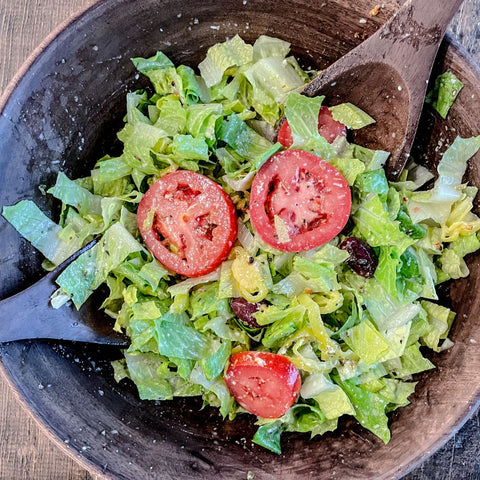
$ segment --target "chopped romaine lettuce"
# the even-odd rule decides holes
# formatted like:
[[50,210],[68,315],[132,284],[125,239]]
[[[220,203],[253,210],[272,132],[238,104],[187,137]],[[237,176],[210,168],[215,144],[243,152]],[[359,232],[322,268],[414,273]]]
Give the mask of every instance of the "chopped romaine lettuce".
[[418,223],[429,218],[439,224],[445,224],[450,214],[452,206],[462,195],[461,183],[467,167],[467,161],[477,152],[480,147],[480,136],[467,139],[457,137],[453,143],[446,151],[443,155],[437,168],[438,176],[433,189],[425,191],[417,191],[412,194],[408,201],[407,205],[410,216],[414,223]]
[[434,88],[426,95],[426,102],[432,105],[435,110],[445,119],[449,111],[460,91],[463,87],[463,83],[450,71],[446,71],[446,72],[438,76],[435,80]]
[[232,67],[238,67],[250,63],[253,59],[253,46],[246,44],[237,34],[232,39],[223,43],[214,45],[208,51],[206,57],[198,66],[207,87],[211,87],[220,83],[226,70]]
[[[300,372],[303,382],[297,401],[279,419],[258,418],[254,442],[278,454],[282,432],[309,432],[312,437],[335,429],[341,415],[351,415],[386,443],[390,438],[387,413],[406,405],[416,385],[411,376],[434,367],[423,355],[423,348],[439,352],[453,345],[448,335],[455,313],[438,303],[437,283],[469,275],[465,256],[480,249],[480,220],[472,211],[478,189],[461,183],[468,160],[480,148],[480,137],[456,140],[443,156],[433,190],[417,190],[434,177],[423,167],[410,164],[397,182],[388,182],[383,167],[390,154],[353,144],[342,135],[330,143],[319,134],[319,113],[324,97],[309,98],[298,93],[310,77],[289,54],[289,42],[262,35],[252,47],[237,36],[209,49],[205,60],[199,66],[201,77],[191,67],[174,65],[161,51],[150,58],[132,59],[137,69],[151,80],[154,91],[141,90],[127,94],[125,124],[118,135],[124,150],[118,157],[101,157],[89,176],[72,181],[62,172],[48,193],[63,202],[59,222],[55,224],[29,200],[3,208],[3,216],[56,266],[97,235],[98,244],[77,258],[56,280],[60,287],[51,300],[56,309],[71,299],[78,308],[104,282],[110,291],[102,306],[115,321],[115,330],[128,334],[131,343],[122,360],[113,363],[116,380],[128,378],[135,382],[141,399],[166,400],[181,396],[201,396],[205,405],[218,407],[223,418],[246,412],[231,395],[223,377],[233,353],[250,350],[271,352],[286,356]],[[312,152],[337,167],[352,188],[352,217],[337,238],[307,252],[281,252],[263,243],[249,219],[250,186],[258,168],[283,146],[273,141],[284,112],[292,130],[293,148]],[[138,203],[153,181],[179,168],[194,170],[218,182],[234,201],[238,214],[238,241],[222,265],[207,275],[186,279],[163,267],[143,246],[135,216]],[[373,278],[364,278],[350,269],[351,254],[340,248],[342,240],[353,235],[369,243],[379,261]],[[375,121],[364,112],[348,103],[331,107],[333,118],[351,129],[362,128]],[[437,84],[433,106],[446,114],[458,86],[447,74]],[[233,306],[239,300],[255,305],[249,318],[237,318]],[[289,235],[283,218],[273,215],[278,236]]]
[[96,288],[97,289],[106,279],[109,273],[121,264],[130,254],[145,250],[120,223],[116,223],[106,231],[99,243],[86,252],[81,255],[64,270],[55,281],[60,286],[62,290],[70,295],[78,310]]
[[333,119],[343,124],[348,128],[354,130],[363,128],[375,122],[375,120],[365,112],[356,106],[350,103],[344,103],[329,108],[332,113]]
[[61,237],[62,228],[51,220],[31,201],[27,200],[23,200],[15,205],[3,207],[2,215],[14,226],[16,230],[47,258],[51,262],[56,266],[68,258],[82,246],[74,236],[69,238],[69,241],[65,241]]

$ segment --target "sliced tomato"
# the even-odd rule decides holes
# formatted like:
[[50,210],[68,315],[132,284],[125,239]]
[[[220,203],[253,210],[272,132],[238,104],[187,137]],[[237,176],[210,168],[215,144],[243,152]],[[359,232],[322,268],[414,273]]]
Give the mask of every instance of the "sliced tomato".
[[340,172],[330,164],[313,154],[297,150],[285,150],[274,155],[260,168],[252,183],[250,202],[250,214],[252,225],[266,243],[278,249],[286,251],[304,251],[320,246],[335,237],[343,228],[347,222],[351,209],[351,193],[347,182]]
[[252,351],[242,351],[231,356],[229,366],[225,374],[225,382],[230,392],[240,405],[252,414],[265,418],[277,418],[283,415],[290,408],[297,398],[301,387],[301,378],[298,370],[289,359],[281,355],[268,352]]
[[147,246],[154,256],[164,265],[179,274],[191,277],[207,274],[217,268],[227,257],[234,244],[237,234],[237,224],[236,209],[227,193],[216,183],[203,175],[188,170],[178,170],[157,180],[145,194],[140,202],[137,214],[137,220],[140,232]]
[[[329,108],[323,105],[320,109],[318,119],[318,128],[319,134],[323,137],[331,144],[339,135],[345,137],[347,132],[345,125],[333,119],[332,114]],[[286,148],[290,147],[293,143],[293,139],[292,132],[287,120],[285,120],[281,126],[278,135],[278,141]]]

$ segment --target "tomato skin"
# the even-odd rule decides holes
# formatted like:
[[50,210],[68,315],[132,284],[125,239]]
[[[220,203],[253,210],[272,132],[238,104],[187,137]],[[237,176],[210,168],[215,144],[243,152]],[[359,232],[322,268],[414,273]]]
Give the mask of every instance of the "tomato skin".
[[203,175],[187,170],[178,170],[162,177],[154,183],[142,198],[137,213],[137,221],[140,232],[148,248],[161,263],[176,273],[190,277],[196,277],[212,272],[226,259],[234,244],[237,236],[237,219],[235,206],[226,192],[216,183]]
[[285,414],[296,400],[299,394],[301,386],[301,378],[298,370],[288,358],[271,352],[249,351],[243,351],[232,355],[230,359],[230,364],[225,374],[225,381],[230,392],[240,405],[251,413],[263,418],[277,418]]
[[[346,137],[346,127],[341,123],[333,119],[330,109],[326,106],[322,106],[319,111],[318,124],[318,128],[319,134],[325,138],[330,144],[339,136]],[[281,126],[279,131],[277,140],[285,147],[288,148],[293,145],[293,139],[292,132],[287,120],[285,120]]]
[[[347,222],[351,212],[351,193],[348,184],[339,171],[327,162],[310,153],[297,150],[286,150],[271,156],[259,170],[252,183],[250,202],[250,216],[253,227],[266,243],[280,250],[293,252],[310,250],[327,242],[339,234]],[[287,240],[280,238],[275,225],[275,217],[279,217],[287,229],[288,235]]]

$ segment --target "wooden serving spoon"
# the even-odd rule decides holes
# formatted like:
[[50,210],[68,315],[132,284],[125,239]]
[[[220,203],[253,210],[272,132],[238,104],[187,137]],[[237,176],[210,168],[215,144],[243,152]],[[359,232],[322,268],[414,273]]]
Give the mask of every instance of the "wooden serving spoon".
[[55,280],[62,271],[80,255],[95,245],[97,241],[92,241],[35,284],[13,296],[0,301],[0,316],[1,320],[0,343],[28,339],[54,339],[120,346],[129,346],[128,338],[114,331],[111,324],[97,309],[90,305],[90,299],[78,310],[70,305],[65,305],[58,309],[54,309],[50,304],[50,296],[59,287],[55,284]]
[[449,23],[461,4],[463,0],[408,0],[388,22],[373,35],[334,63],[308,84],[302,93],[309,96],[325,95],[327,104],[334,105],[345,102],[350,102],[364,110],[376,120],[376,124],[363,128],[355,133],[355,143],[371,148],[386,150],[392,154],[386,167],[389,179],[397,179],[404,167],[409,155],[416,132],[425,97],[428,81],[438,48]]

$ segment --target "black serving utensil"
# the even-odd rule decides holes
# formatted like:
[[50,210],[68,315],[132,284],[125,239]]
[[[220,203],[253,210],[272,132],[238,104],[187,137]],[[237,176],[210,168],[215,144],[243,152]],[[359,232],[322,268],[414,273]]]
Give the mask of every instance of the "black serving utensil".
[[88,305],[91,299],[78,311],[73,305],[67,304],[55,310],[50,303],[50,297],[58,287],[54,282],[60,273],[80,255],[94,246],[98,241],[93,240],[40,280],[26,289],[12,296],[0,301],[0,343],[30,339],[51,339],[84,342],[125,347],[129,345],[129,338],[113,330],[112,325],[103,313]]

